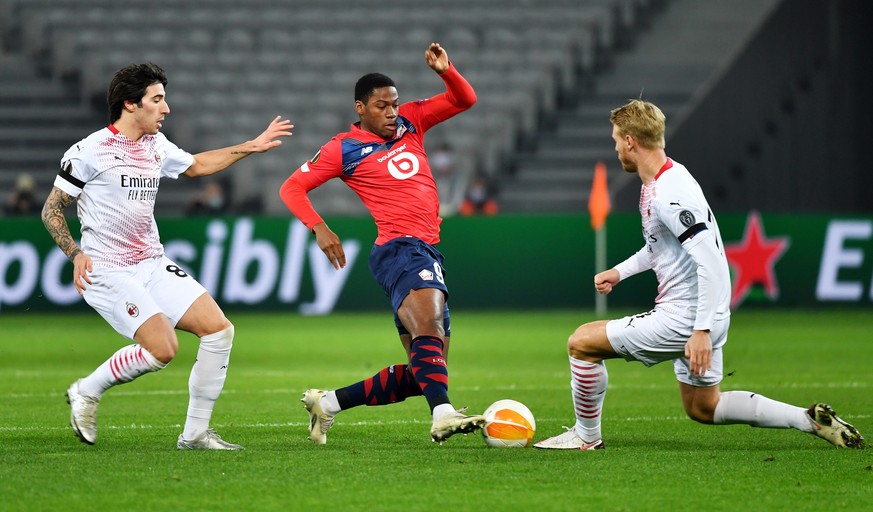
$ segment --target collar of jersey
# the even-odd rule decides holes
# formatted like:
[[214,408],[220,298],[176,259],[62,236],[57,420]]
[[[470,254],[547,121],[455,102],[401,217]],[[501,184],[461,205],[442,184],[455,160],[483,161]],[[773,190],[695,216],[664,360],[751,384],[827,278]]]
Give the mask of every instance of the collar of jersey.
[[658,179],[663,173],[670,169],[673,165],[673,161],[668,157],[665,163],[658,172],[655,176],[653,181]]

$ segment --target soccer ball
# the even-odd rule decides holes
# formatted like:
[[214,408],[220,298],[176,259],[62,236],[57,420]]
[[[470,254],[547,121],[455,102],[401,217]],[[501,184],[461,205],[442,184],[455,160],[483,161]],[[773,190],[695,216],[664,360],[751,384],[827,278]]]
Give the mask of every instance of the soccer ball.
[[524,448],[530,444],[535,434],[536,426],[534,417],[530,410],[523,404],[517,401],[509,399],[503,399],[495,402],[487,408],[484,414],[486,422],[482,431],[485,441],[488,446],[500,448]]

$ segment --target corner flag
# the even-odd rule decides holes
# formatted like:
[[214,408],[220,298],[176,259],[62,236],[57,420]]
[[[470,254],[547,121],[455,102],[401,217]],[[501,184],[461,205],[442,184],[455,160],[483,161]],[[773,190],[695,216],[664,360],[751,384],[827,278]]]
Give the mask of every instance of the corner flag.
[[588,206],[591,219],[592,228],[597,232],[605,226],[606,220],[611,208],[607,185],[606,165],[602,162],[598,162],[595,167],[594,177],[590,193]]
[[[589,198],[589,211],[591,218],[591,225],[595,232],[595,272],[599,272],[605,269],[607,257],[606,250],[606,220],[611,208],[607,185],[606,165],[602,162],[598,162],[595,167],[594,176]],[[607,311],[606,296],[595,292],[595,308],[597,316],[602,318],[606,316]]]

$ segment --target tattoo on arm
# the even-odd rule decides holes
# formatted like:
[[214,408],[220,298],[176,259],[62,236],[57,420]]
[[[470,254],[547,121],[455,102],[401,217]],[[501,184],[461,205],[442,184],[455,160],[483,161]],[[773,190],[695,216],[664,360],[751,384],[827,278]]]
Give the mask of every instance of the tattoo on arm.
[[47,230],[55,242],[68,258],[71,262],[81,250],[75,242],[72,236],[63,211],[73,201],[73,197],[59,189],[55,187],[50,193],[43,208],[41,218]]
[[252,153],[251,151],[235,150],[230,152],[232,153],[230,154],[235,155],[240,154],[247,155]]

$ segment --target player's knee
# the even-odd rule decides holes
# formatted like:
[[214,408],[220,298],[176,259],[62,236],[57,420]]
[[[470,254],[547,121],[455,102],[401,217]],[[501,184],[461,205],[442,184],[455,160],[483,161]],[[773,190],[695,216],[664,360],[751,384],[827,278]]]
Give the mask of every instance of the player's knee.
[[686,415],[692,420],[704,424],[713,424],[714,420],[715,404],[704,403],[700,401],[696,401],[690,404],[685,404]]
[[591,354],[590,346],[591,346],[593,332],[586,324],[578,328],[572,333],[568,339],[568,354],[575,359],[582,359]]
[[233,325],[229,322],[227,327],[212,334],[200,337],[201,346],[205,346],[210,350],[215,352],[228,351],[231,349],[234,337],[235,330]]
[[147,344],[147,349],[152,355],[157,360],[164,364],[168,364],[175,356],[178,351],[178,342],[177,337],[173,336]]

